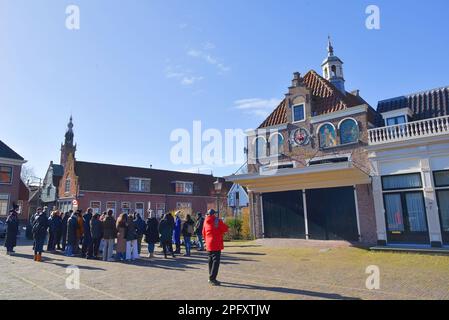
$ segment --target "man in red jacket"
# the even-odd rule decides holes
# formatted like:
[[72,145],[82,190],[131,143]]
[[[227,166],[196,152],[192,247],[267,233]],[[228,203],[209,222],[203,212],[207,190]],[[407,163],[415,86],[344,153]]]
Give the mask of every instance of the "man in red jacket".
[[217,212],[212,209],[208,211],[207,216],[205,220],[202,233],[206,243],[206,247],[209,255],[209,283],[214,286],[219,286],[220,282],[216,280],[218,274],[220,263],[221,256],[221,252],[224,248],[223,236],[229,229],[227,225],[219,218]]

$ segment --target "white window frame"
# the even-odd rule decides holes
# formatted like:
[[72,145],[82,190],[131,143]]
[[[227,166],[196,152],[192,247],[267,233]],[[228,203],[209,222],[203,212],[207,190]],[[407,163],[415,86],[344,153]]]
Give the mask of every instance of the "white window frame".
[[127,201],[122,201],[120,204],[121,213],[124,213],[124,204],[128,204],[128,206],[127,210],[128,210],[127,214],[129,214],[131,211],[131,202]]
[[[113,214],[116,215],[117,209],[117,202],[115,201],[107,201],[106,204],[106,212],[110,211],[108,210],[113,210]],[[108,204],[112,204],[113,202],[114,206],[112,209],[109,205],[108,207]]]
[[[64,192],[65,194],[69,194],[70,193],[71,185],[71,179],[69,178],[67,178],[65,182],[64,188]],[[68,191],[67,189],[68,186]]]
[[[151,191],[151,179],[147,178],[143,178],[131,177],[129,179],[128,177],[129,183],[129,191],[132,192],[146,193],[150,193]],[[130,181],[132,180],[137,180],[139,185],[138,190],[131,190]],[[149,184],[149,189],[148,191],[144,190],[143,185],[144,180],[146,183],[148,180]]]
[[[145,218],[145,203],[143,202],[136,202],[134,205],[134,212],[139,213],[141,217],[141,218]],[[142,212],[138,212],[137,205],[142,205]]]
[[6,201],[6,211],[4,215],[0,213],[0,217],[4,217],[8,216],[10,203],[10,195],[8,194],[0,194],[0,201]]
[[409,108],[402,108],[400,109],[394,110],[382,113],[382,116],[385,122],[385,125],[388,126],[388,120],[392,118],[396,118],[402,116],[406,117],[405,118],[405,123],[408,123],[409,121],[409,116],[410,118],[413,114],[412,110]]
[[[92,200],[94,201],[90,201],[90,208],[92,208],[93,212],[94,215],[96,213],[101,214],[102,202],[100,201]],[[95,203],[99,204],[98,212],[95,212],[95,208],[93,206],[94,202]]]
[[[283,142],[282,144],[282,148],[285,153],[284,147],[285,149],[285,139],[281,132],[275,132],[271,134],[268,141],[269,141],[270,147],[270,156],[279,156],[283,153],[280,152],[278,142],[279,136],[281,137]],[[273,144],[272,142],[273,138],[277,138],[275,142],[277,146],[277,153],[273,153],[273,147],[272,149]]]
[[[194,192],[194,184],[193,182],[183,181],[175,181],[175,190],[176,194],[181,194],[192,195]],[[183,186],[183,192],[178,192],[178,184],[184,185]],[[191,192],[186,192],[186,185],[187,185],[190,184],[191,186]]]
[[[292,114],[292,123],[301,123],[306,121],[306,107],[305,103],[300,103],[292,106],[291,110]],[[301,120],[295,120],[295,112],[294,112],[296,107],[300,107],[301,105],[303,108],[303,119]]]

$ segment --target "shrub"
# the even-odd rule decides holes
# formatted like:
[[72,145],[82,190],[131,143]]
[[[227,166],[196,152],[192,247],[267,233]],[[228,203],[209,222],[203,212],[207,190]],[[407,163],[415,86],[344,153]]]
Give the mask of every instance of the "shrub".
[[227,218],[225,221],[229,228],[229,232],[225,235],[225,240],[238,240],[242,239],[242,228],[243,222],[241,219],[235,218]]

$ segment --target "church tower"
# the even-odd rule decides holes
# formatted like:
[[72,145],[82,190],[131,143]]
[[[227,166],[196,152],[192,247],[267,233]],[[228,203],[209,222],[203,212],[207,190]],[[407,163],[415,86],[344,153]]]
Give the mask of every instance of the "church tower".
[[328,43],[328,55],[322,64],[323,73],[323,77],[328,80],[334,85],[344,94],[346,94],[345,87],[345,81],[343,73],[343,62],[338,57],[334,55],[334,49],[332,45],[330,37],[329,36]]
[[69,154],[73,154],[73,156],[75,156],[76,148],[76,144],[74,144],[74,137],[73,126],[74,128],[73,122],[72,115],[68,124],[68,128],[65,134],[65,139],[64,144],[61,145],[61,154],[60,163],[63,167],[66,164]]

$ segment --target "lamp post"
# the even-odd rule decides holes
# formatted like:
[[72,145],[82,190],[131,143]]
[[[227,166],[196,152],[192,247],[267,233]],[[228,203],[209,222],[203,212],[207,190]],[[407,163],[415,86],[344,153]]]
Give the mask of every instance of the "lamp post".
[[214,188],[216,193],[217,201],[217,210],[219,216],[220,210],[219,202],[220,200],[220,195],[222,190],[223,184],[219,177],[214,183]]

